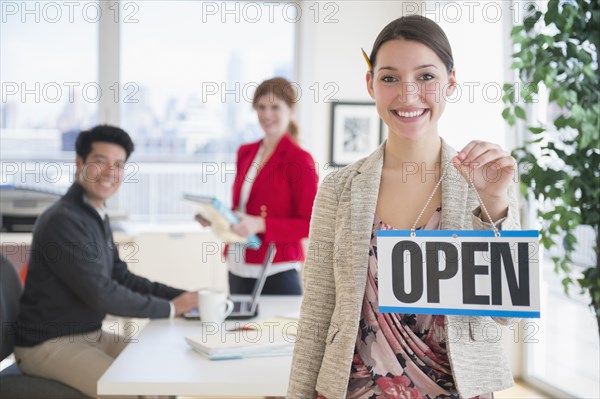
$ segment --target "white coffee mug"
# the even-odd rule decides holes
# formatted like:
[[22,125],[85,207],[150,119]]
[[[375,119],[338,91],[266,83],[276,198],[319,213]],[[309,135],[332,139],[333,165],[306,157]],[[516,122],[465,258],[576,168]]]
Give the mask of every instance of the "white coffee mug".
[[234,304],[228,297],[226,292],[213,291],[207,290],[202,290],[198,292],[198,305],[200,320],[206,323],[221,323],[230,315],[233,310]]

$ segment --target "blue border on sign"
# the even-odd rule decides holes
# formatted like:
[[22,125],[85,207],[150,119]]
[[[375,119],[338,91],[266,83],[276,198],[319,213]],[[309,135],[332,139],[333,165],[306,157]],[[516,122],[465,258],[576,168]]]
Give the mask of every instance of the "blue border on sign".
[[[489,230],[415,230],[416,237],[495,237],[493,231]],[[539,237],[539,230],[505,230],[507,231],[500,230],[500,238],[505,237],[509,238],[512,237],[533,237],[531,238]],[[410,237],[412,231],[408,230],[377,230],[377,237]]]
[[540,312],[524,311],[512,311],[476,309],[465,309],[443,308],[426,308],[404,307],[380,306],[378,312],[385,313],[423,314],[444,315],[480,316],[503,317],[530,318],[540,318]]

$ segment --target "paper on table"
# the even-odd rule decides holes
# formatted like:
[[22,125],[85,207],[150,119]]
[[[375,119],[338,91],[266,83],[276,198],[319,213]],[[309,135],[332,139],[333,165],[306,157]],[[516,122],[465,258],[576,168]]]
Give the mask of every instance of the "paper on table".
[[217,331],[212,330],[201,335],[185,337],[186,342],[195,350],[212,360],[234,359],[248,357],[256,357],[288,355],[292,354],[297,332],[297,322],[281,318],[275,318],[263,321],[244,323],[245,324],[235,323],[235,327]]

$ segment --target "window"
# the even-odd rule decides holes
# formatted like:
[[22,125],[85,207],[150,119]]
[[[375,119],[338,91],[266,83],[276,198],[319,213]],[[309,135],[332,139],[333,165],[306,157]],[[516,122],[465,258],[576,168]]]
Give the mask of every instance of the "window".
[[283,76],[293,81],[295,22],[296,3],[279,3],[269,8],[266,3],[177,1],[126,2],[122,3],[121,33],[121,87],[125,89],[121,102],[121,126],[132,135],[137,148],[131,159],[136,164],[118,195],[118,207],[133,220],[192,220],[192,210],[181,201],[181,192],[204,193],[217,196],[227,203],[230,199],[230,190],[235,172],[235,153],[241,143],[259,139],[262,134],[252,107],[252,96],[260,81],[276,76]]
[[[598,338],[598,329],[594,313],[589,306],[590,301],[589,293],[580,294],[577,284],[571,286],[569,296],[565,294],[561,281],[562,277],[556,274],[551,256],[562,256],[564,250],[558,245],[549,251],[542,252],[544,256],[541,263],[541,305],[542,317],[538,320],[532,320],[524,331],[525,335],[522,339],[526,353],[524,372],[526,381],[537,386],[555,397],[568,397],[595,398],[600,397],[600,386],[597,379],[600,374],[600,344]],[[595,263],[595,233],[590,226],[579,226],[575,232],[578,242],[578,250],[572,255],[573,262],[571,266],[577,274]],[[546,88],[541,85],[537,103],[525,104],[532,115],[531,120],[545,121],[548,126],[562,110],[554,103],[548,103],[548,94]],[[513,2],[513,7],[527,7],[533,3],[536,10],[546,12],[548,2],[536,1],[524,3]],[[535,209],[549,204],[541,204],[537,202],[528,205]],[[561,159],[547,159],[551,163],[562,165]],[[561,130],[561,134],[578,134],[574,129],[569,132]],[[550,35],[554,33],[551,25],[545,33]],[[548,130],[545,138],[558,133]],[[537,225],[532,219],[532,226]]]
[[[97,105],[100,95],[98,81],[98,34],[99,6],[96,1],[81,2],[2,2],[2,22],[0,30],[0,70],[2,86],[1,121],[2,134],[0,142],[2,160],[15,159],[64,159],[66,152],[74,150],[74,139],[81,128],[97,123]],[[67,158],[72,161],[72,155]]]
[[181,160],[202,154],[198,159],[205,160],[207,154],[234,154],[240,143],[258,138],[261,134],[251,103],[254,90],[262,80],[280,75],[293,81],[294,41],[296,5],[286,7],[285,3],[268,7],[266,3],[246,2],[154,1],[150,2],[123,3],[123,8],[135,17],[121,20],[121,78],[129,92],[122,102],[121,115],[122,125],[133,137],[137,147],[136,159]]
[[[133,220],[191,220],[191,210],[181,203],[180,194],[184,191],[211,193],[229,201],[231,184],[235,172],[234,157],[240,143],[258,139],[262,134],[251,104],[254,89],[264,79],[279,75],[294,81],[295,33],[299,3],[213,2],[191,1],[115,1],[100,4],[96,1],[80,2],[2,2],[1,53],[2,92],[1,127],[2,182],[62,192],[73,182],[75,137],[80,130],[98,124],[99,108],[105,116],[120,108],[120,119],[112,120],[130,133],[137,147],[125,172],[124,184],[109,204],[118,214]],[[118,80],[100,93],[99,72],[107,76],[118,76]],[[100,38],[108,38],[109,45],[101,50],[98,44]],[[100,108],[108,99],[109,110]]]
[[47,2],[2,2],[2,19],[0,29],[0,75],[2,98],[0,105],[0,157],[2,161],[1,183],[62,194],[73,181],[74,163],[74,142],[79,131],[83,128],[96,124],[98,119],[98,104],[101,94],[98,83],[98,35],[99,5],[97,1],[64,3]]
[[529,328],[522,331],[526,334],[523,338],[526,351],[526,376],[528,381],[557,397],[571,396],[581,398],[593,398],[600,397],[600,389],[597,378],[600,374],[600,349],[598,341],[597,324],[593,313],[589,307],[589,295],[579,295],[576,287],[572,287],[570,295],[565,295],[559,276],[554,272],[551,259],[545,258],[543,262],[541,307],[542,311],[542,318],[531,323]]

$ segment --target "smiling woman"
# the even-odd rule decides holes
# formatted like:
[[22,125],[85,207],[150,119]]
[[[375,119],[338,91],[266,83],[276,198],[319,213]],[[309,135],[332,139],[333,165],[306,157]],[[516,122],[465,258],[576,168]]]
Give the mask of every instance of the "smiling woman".
[[452,94],[456,86],[456,81],[451,52],[439,44],[438,31],[434,31],[427,43],[412,40],[411,34],[402,35],[405,39],[382,41],[388,37],[383,33],[380,37],[382,42],[375,42],[372,54],[373,62],[380,66],[376,70],[367,73],[367,83],[370,95],[375,98],[379,113],[390,130],[390,136],[398,135],[408,139],[415,139],[417,135],[425,135],[436,136],[439,120],[445,108],[446,98]]
[[[367,90],[375,101],[378,114],[389,129],[387,141],[367,157],[329,175],[320,187],[315,202],[311,224],[309,254],[304,271],[305,293],[299,329],[315,333],[300,335],[296,342],[288,398],[327,398],[442,397],[453,398],[464,397],[491,398],[494,391],[512,386],[512,377],[500,342],[490,342],[480,338],[476,327],[489,323],[507,324],[509,319],[487,317],[392,313],[379,308],[380,280],[384,274],[378,274],[378,230],[488,230],[495,226],[504,230],[519,229],[519,221],[515,194],[511,184],[515,164],[512,157],[496,145],[476,139],[457,152],[438,136],[438,123],[456,86],[454,63],[449,42],[441,28],[431,20],[414,14],[392,21],[381,31],[374,44],[366,77]],[[448,339],[450,327],[461,330],[459,336]],[[495,181],[486,180],[486,171],[497,172]]]
[[[299,274],[304,258],[304,251],[301,240],[307,237],[312,208],[318,181],[314,162],[310,154],[297,145],[299,132],[294,117],[298,95],[291,82],[283,78],[273,78],[263,82],[257,87],[252,102],[265,136],[259,141],[242,145],[238,150],[236,164],[236,175],[233,185],[233,207],[241,221],[231,227],[234,232],[244,237],[258,235],[262,243],[256,251],[240,244],[233,244],[226,250],[229,269],[229,280],[230,292],[234,294],[250,294],[260,273],[269,243],[276,243],[276,254],[262,293],[269,295],[300,295],[302,291]],[[206,225],[207,221],[200,218],[199,223]]]

